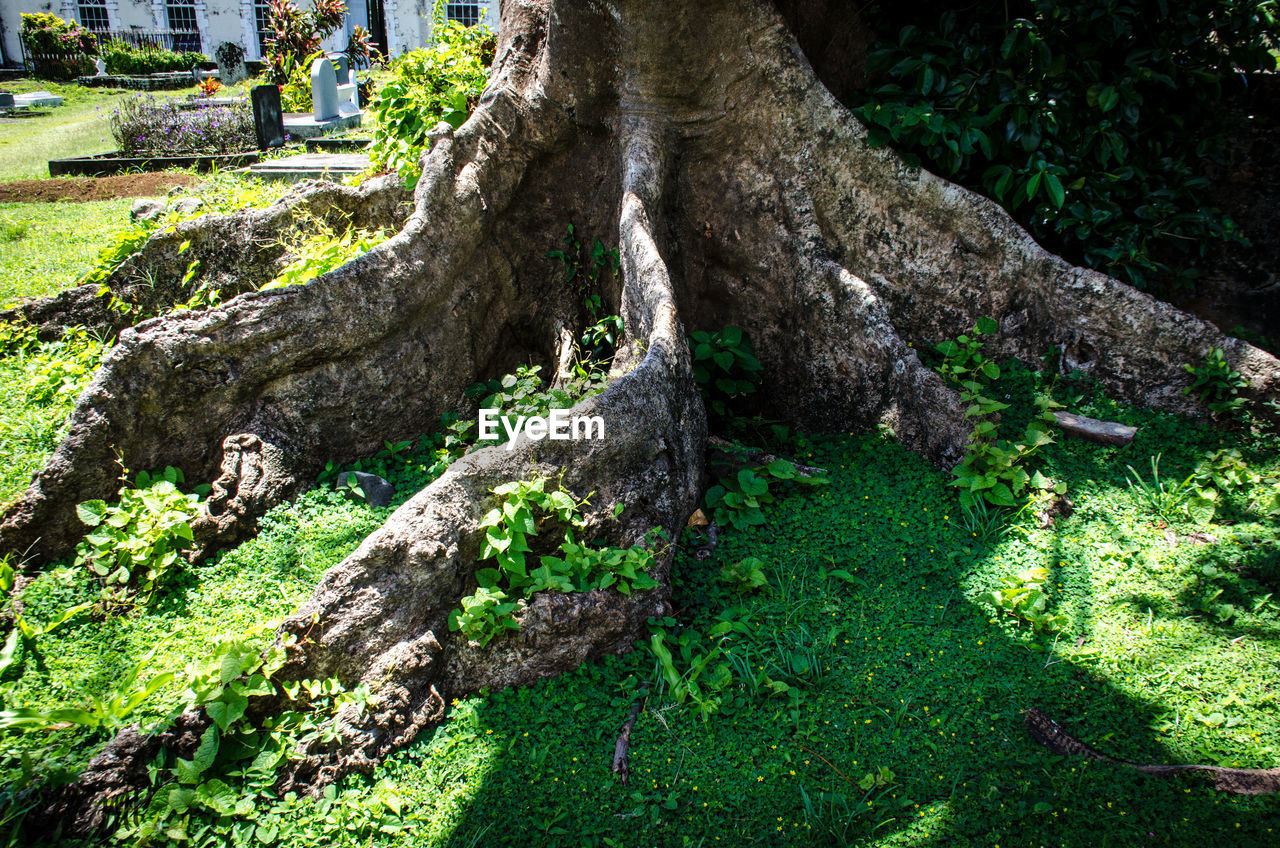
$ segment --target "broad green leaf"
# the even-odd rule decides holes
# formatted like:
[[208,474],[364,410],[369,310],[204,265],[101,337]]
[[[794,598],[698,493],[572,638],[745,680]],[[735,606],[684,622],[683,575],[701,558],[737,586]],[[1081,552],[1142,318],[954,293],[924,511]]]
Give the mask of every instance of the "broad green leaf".
[[81,522],[91,527],[97,527],[102,521],[107,509],[107,504],[101,500],[92,500],[79,504],[76,508],[77,515]]

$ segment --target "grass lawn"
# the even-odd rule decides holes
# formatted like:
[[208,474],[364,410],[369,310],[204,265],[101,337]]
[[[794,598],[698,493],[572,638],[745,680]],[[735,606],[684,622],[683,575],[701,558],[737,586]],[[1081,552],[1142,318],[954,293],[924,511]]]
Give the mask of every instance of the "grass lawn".
[[[1257,490],[1226,495],[1214,524],[1202,528],[1175,514],[1167,525],[1131,494],[1124,466],[1145,470],[1158,452],[1166,479],[1182,479],[1206,451],[1236,445],[1255,471],[1280,472],[1276,445],[1113,404],[1081,383],[1047,385],[1014,369],[994,389],[1014,405],[1005,416],[1016,430],[1036,391],[1052,390],[1082,412],[1140,426],[1135,443],[1118,449],[1074,441],[1051,445],[1034,466],[1068,483],[1076,512],[1045,530],[1026,512],[984,532],[965,526],[948,476],[879,434],[801,438],[790,446],[800,459],[830,469],[831,485],[786,496],[765,510],[765,525],[724,533],[712,559],[676,558],[673,619],[657,623],[681,673],[713,646],[712,627],[734,621],[701,679],[702,709],[678,698],[647,647],[517,691],[480,694],[454,701],[447,721],[364,776],[351,777],[318,803],[241,788],[240,779],[224,771],[204,804],[169,792],[168,834],[152,844],[227,844],[430,846],[499,845],[749,845],[1000,846],[1273,845],[1280,839],[1280,800],[1219,794],[1200,778],[1155,779],[1115,766],[1053,756],[1027,736],[1020,712],[1038,706],[1085,742],[1132,762],[1274,767],[1280,754],[1280,613],[1272,596],[1280,582],[1280,526],[1249,506]],[[22,656],[21,676],[9,672],[2,696],[9,707],[79,706],[112,692],[128,669],[143,662],[146,677],[217,661],[217,635],[259,631],[296,607],[319,578],[389,514],[317,489],[273,511],[259,537],[172,581],[148,606],[118,619],[77,618]],[[68,728],[0,735],[5,781],[20,781],[23,767],[78,770],[109,734]],[[97,591],[81,569],[46,572],[24,591],[28,617],[42,623]],[[1037,566],[1057,628],[1039,632],[991,604],[990,591],[1025,584]],[[608,771],[619,728],[636,699],[646,704],[631,739],[631,784]],[[426,459],[413,456],[377,467],[409,497]],[[756,557],[767,585],[751,590],[722,572],[747,557]],[[143,716],[160,716],[176,701],[177,682],[144,705]]]
[[[91,155],[117,149],[108,124],[109,113],[123,100],[138,96],[139,92],[127,92],[115,89],[89,88],[70,83],[24,79],[5,84],[6,89],[14,93],[47,90],[64,98],[63,106],[46,109],[47,114],[39,117],[0,120],[0,181],[49,177],[47,162],[52,159]],[[196,92],[196,87],[186,89],[151,93],[158,97],[183,97]],[[231,96],[246,93],[248,83],[242,82],[222,92],[219,96]]]
[[0,204],[0,305],[8,305],[21,298],[51,295],[71,286],[93,263],[99,252],[114,235],[130,227],[129,214],[132,199],[123,198],[110,201]]
[[85,88],[74,84],[25,79],[5,84],[14,94],[46,89],[65,98],[62,106],[47,109],[47,114],[39,117],[11,119],[0,123],[0,180],[43,178],[49,176],[47,162],[51,159],[90,155],[115,149],[115,145],[109,130],[107,116],[115,105],[132,94],[110,89]]

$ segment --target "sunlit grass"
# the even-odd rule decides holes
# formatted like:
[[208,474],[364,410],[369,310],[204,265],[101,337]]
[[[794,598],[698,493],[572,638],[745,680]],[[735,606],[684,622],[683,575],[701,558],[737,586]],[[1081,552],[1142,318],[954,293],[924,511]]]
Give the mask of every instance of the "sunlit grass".
[[0,204],[0,225],[14,228],[18,236],[0,244],[0,307],[6,306],[21,298],[51,295],[71,286],[93,263],[99,252],[115,234],[130,227],[129,210],[133,199],[121,199],[77,203],[69,202]]

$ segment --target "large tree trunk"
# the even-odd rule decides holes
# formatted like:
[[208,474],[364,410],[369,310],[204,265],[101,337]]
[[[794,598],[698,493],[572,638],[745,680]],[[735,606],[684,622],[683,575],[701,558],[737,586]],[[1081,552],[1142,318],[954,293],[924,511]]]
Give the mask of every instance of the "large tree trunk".
[[[581,496],[592,490],[597,534],[628,545],[659,525],[674,539],[700,495],[707,424],[690,371],[684,331],[736,325],[748,330],[765,365],[764,413],[819,430],[889,424],[904,443],[943,465],[957,461],[968,429],[954,395],[910,349],[965,332],[981,314],[1000,320],[999,354],[1032,360],[1052,345],[1126,401],[1186,411],[1184,364],[1222,347],[1257,395],[1274,396],[1280,376],[1277,360],[1110,278],[1068,264],[1041,249],[994,204],[865,144],[865,130],[820,82],[771,0],[715,0],[690,5],[638,0],[506,0],[493,82],[470,121],[456,132],[441,131],[414,196],[415,210],[399,234],[369,254],[303,287],[241,296],[215,309],[151,320],[125,332],[74,412],[70,434],[0,530],[3,547],[47,559],[65,555],[79,536],[75,503],[114,495],[117,449],[131,469],[181,465],[192,480],[224,475],[203,527],[207,537],[230,541],[272,504],[311,479],[326,459],[348,460],[430,429],[443,411],[462,408],[464,387],[528,359],[556,368],[560,328],[580,325],[584,313],[573,288],[544,256],[569,223],[620,243],[622,289],[605,295],[625,318],[626,336],[608,391],[581,404],[578,412],[605,416],[604,442],[527,442],[470,454],[402,507],[352,555],[326,575],[312,598],[280,631],[296,638],[285,674],[369,684],[380,706],[346,721],[342,748],[316,753],[287,777],[293,786],[316,786],[349,769],[363,769],[441,717],[446,699],[478,688],[520,684],[628,647],[664,602],[665,591],[536,596],[521,615],[521,630],[480,648],[444,627],[448,613],[470,591],[491,489],[504,481],[565,471],[564,484]],[[802,1],[785,3],[790,19],[805,20]],[[132,264],[136,268],[165,253],[157,244]],[[228,230],[237,217],[188,226]],[[226,244],[227,256],[250,256],[244,242]],[[85,785],[75,803],[94,797]]]

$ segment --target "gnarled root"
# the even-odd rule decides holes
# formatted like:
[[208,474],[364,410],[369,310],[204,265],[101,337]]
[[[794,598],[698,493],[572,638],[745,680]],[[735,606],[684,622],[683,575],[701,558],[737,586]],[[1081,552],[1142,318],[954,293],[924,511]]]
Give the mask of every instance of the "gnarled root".
[[[79,325],[102,337],[114,336],[142,316],[157,315],[191,299],[197,288],[205,289],[214,300],[225,300],[259,288],[273,278],[287,256],[284,240],[289,229],[308,216],[340,231],[347,228],[400,230],[412,209],[411,197],[394,175],[371,180],[356,188],[315,181],[303,182],[269,208],[244,210],[227,216],[205,215],[156,232],[138,253],[124,261],[104,282],[79,286],[50,297],[31,300],[0,313],[0,320],[34,324],[40,340],[58,339],[64,327]],[[199,273],[188,281],[186,271],[192,262],[198,263]]]

